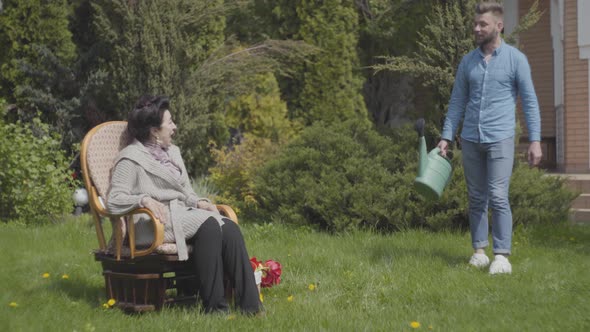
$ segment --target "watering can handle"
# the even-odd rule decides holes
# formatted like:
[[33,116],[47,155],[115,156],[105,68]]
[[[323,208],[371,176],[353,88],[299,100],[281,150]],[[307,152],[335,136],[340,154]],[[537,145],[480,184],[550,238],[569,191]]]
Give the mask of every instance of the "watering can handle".
[[415,124],[415,129],[417,132],[419,137],[423,137],[424,136],[424,132],[425,120],[422,118],[421,118],[417,120]]
[[447,151],[447,155],[445,156],[443,156],[440,154],[441,151],[439,147],[436,147],[429,153],[441,155],[441,157],[442,157],[450,161],[453,157],[453,155],[452,151]]

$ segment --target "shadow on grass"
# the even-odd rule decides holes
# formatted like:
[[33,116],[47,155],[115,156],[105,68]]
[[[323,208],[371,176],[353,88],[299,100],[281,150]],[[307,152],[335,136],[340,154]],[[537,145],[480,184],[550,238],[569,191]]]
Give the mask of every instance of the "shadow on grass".
[[387,243],[375,243],[369,250],[369,259],[372,263],[381,264],[385,263],[389,265],[393,263],[397,257],[408,257],[413,258],[417,261],[422,261],[433,258],[441,260],[451,267],[458,267],[466,264],[468,257],[459,254],[454,255],[442,249],[431,247],[410,247]]
[[98,307],[102,305],[102,303],[106,302],[106,295],[104,285],[99,286],[84,280],[75,280],[70,279],[66,280],[62,280],[56,281],[52,284],[52,288],[74,301],[83,301],[87,303],[92,307]]
[[535,246],[553,249],[557,249],[570,248],[574,251],[585,254],[590,255],[590,227],[586,226],[572,225],[540,225],[526,231],[528,240],[530,244]]

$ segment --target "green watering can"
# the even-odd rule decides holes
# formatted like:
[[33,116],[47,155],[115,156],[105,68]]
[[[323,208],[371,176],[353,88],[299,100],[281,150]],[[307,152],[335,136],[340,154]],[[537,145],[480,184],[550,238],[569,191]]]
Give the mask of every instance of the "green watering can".
[[[414,181],[414,186],[417,192],[425,198],[429,200],[436,200],[440,198],[446,186],[450,180],[452,172],[452,166],[449,159],[440,155],[440,150],[438,147],[427,153],[427,148],[424,133],[424,127],[425,123],[424,119],[420,119],[415,123],[415,128],[419,136],[419,159],[418,176]],[[451,159],[452,157],[450,150],[447,154]]]

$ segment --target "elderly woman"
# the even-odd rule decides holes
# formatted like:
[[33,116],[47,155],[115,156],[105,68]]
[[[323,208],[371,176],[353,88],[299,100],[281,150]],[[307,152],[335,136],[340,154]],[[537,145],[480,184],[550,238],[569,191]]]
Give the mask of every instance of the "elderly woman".
[[[161,96],[157,97],[145,96],[140,98],[136,106],[128,115],[128,134],[134,141],[122,150],[116,160],[112,175],[112,180],[107,202],[107,208],[111,213],[122,214],[139,207],[148,207],[165,226],[164,242],[177,244],[179,260],[188,260],[187,241],[193,244],[194,252],[194,263],[197,273],[199,296],[206,312],[227,312],[229,307],[224,295],[224,273],[228,274],[235,288],[236,304],[245,313],[258,313],[262,308],[245,244],[241,232],[235,223],[219,214],[215,206],[207,199],[198,197],[193,191],[179,148],[171,143],[177,128],[171,117],[168,98]],[[138,245],[144,242],[149,243],[153,237],[153,230],[148,223],[139,220],[136,227]]]

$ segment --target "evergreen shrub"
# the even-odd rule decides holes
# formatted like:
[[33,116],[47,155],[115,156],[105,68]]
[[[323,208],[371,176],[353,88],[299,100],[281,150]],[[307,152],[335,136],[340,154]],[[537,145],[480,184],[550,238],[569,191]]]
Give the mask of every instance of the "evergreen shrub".
[[[384,231],[412,228],[425,228],[435,231],[468,229],[468,200],[459,150],[453,159],[453,176],[441,199],[434,201],[426,200],[414,191],[413,182],[417,174],[418,150],[417,134],[408,126],[396,130],[389,136],[382,136],[362,122],[348,121],[326,127],[320,123],[304,129],[299,137],[285,147],[257,173],[255,180],[255,193],[260,204],[259,208],[270,220],[305,225],[314,225],[320,228],[336,232],[359,228],[366,228]],[[515,223],[530,224],[551,221],[561,222],[566,220],[569,206],[575,195],[566,188],[562,180],[546,176],[543,172],[518,164],[515,168],[511,190],[511,199]],[[428,128],[426,137],[434,137],[435,128]],[[433,148],[434,140],[430,140],[429,149]]]
[[287,105],[281,98],[278,82],[272,72],[268,72],[241,78],[248,83],[249,90],[232,98],[225,106],[225,124],[234,132],[231,145],[210,149],[215,165],[209,168],[211,182],[219,189],[219,195],[215,198],[220,202],[226,203],[243,212],[254,212],[257,208],[258,203],[255,197],[253,180],[260,167],[275,155],[280,146],[295,136],[300,128],[300,124],[289,119],[287,115]]
[[571,204],[578,194],[567,188],[565,184],[566,179],[555,176],[549,176],[542,171],[537,169],[532,169],[525,163],[519,161],[515,168],[511,179],[510,198],[514,226],[525,225],[551,223],[558,223],[567,220]]
[[68,162],[64,153],[60,148],[61,141],[59,135],[49,135],[49,126],[36,118],[31,124],[15,123],[6,123],[0,119],[0,146],[0,211],[0,218],[4,221],[19,221],[29,224],[37,224],[55,221],[65,213],[71,212],[73,206],[72,199],[74,180],[70,174]]
[[257,175],[255,179],[255,189],[260,205],[260,209],[267,212],[270,218],[298,224],[309,224],[333,231],[341,231],[363,227],[378,228],[402,227],[406,216],[403,210],[397,206],[398,198],[407,196],[410,192],[400,184],[404,182],[402,170],[406,165],[400,161],[409,151],[398,151],[399,147],[386,138],[371,129],[370,125],[362,121],[351,120],[326,127],[324,123],[319,122],[303,130],[300,136],[280,151],[277,157],[267,163]]
[[254,177],[264,163],[275,155],[279,148],[278,143],[273,143],[271,139],[258,137],[246,133],[241,144],[230,147],[223,147],[219,149],[212,149],[213,158],[216,162],[215,166],[209,169],[210,175],[210,179],[214,186],[220,190],[215,198],[216,202],[221,203],[230,204],[237,212],[245,212],[251,215],[257,210],[258,203],[254,191]]

